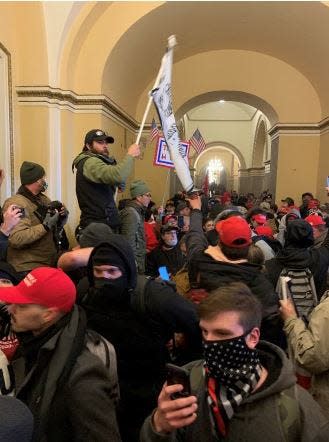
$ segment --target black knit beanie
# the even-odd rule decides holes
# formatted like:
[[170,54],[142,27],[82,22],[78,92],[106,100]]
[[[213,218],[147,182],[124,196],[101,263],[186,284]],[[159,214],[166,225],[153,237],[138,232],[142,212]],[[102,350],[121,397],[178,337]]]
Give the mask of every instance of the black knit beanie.
[[20,170],[20,174],[21,184],[23,185],[35,183],[38,180],[44,176],[45,176],[45,172],[44,168],[40,165],[36,163],[24,161],[21,166]]
[[116,250],[108,246],[104,245],[99,247],[96,251],[92,258],[92,262],[93,266],[106,265],[110,265],[118,267],[124,274],[127,269],[127,265],[124,260]]

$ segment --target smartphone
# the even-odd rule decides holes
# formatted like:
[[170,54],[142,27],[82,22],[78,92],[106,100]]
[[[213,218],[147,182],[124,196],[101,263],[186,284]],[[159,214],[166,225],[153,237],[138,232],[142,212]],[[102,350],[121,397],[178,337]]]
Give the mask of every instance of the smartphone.
[[327,176],[327,182],[326,186],[329,187],[329,176]]
[[178,223],[177,224],[178,228],[182,229],[184,226],[184,216],[182,215],[178,215],[178,221],[177,219]]
[[172,385],[179,384],[183,385],[183,390],[179,392],[174,393],[171,395],[171,399],[176,399],[190,396],[191,394],[190,378],[188,370],[170,363],[166,364],[167,376],[167,385]]
[[169,281],[170,279],[170,277],[167,269],[166,266],[162,266],[158,268],[158,270],[159,274],[162,279],[162,280]]

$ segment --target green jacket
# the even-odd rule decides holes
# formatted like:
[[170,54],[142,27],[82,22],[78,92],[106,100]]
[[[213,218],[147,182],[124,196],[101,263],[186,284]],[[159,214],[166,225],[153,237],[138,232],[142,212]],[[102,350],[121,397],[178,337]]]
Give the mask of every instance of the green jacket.
[[309,318],[308,327],[303,320],[299,318],[291,318],[285,321],[284,329],[296,360],[299,364],[313,375],[311,391],[315,399],[321,406],[329,418],[329,341],[328,337],[329,323],[329,298],[325,298],[312,312]]
[[117,185],[122,183],[126,181],[129,176],[132,172],[134,164],[134,158],[130,155],[126,155],[121,162],[115,165],[113,164],[107,164],[102,161],[96,154],[82,152],[73,160],[73,165],[76,166],[78,162],[87,157],[88,157],[84,164],[83,170],[83,174],[86,178],[92,182],[113,185]]

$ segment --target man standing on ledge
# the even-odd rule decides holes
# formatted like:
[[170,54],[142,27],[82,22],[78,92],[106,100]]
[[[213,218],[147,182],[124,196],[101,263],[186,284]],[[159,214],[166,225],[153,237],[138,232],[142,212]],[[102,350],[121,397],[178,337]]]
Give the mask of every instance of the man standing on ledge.
[[136,144],[131,145],[122,161],[118,165],[114,158],[109,156],[108,145],[114,143],[114,138],[110,136],[105,132],[99,129],[93,129],[86,134],[82,152],[73,160],[73,167],[77,168],[76,183],[76,192],[79,205],[81,212],[79,229],[82,230],[92,222],[98,222],[107,224],[114,230],[118,229],[120,222],[117,208],[115,204],[114,196],[116,187],[123,187],[133,168],[134,163],[134,159],[140,155],[140,147]]

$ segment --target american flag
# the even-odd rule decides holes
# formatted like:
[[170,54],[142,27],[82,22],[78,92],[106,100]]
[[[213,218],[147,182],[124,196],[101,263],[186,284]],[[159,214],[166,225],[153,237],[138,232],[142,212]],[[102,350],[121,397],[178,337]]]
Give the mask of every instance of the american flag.
[[206,144],[199,130],[200,129],[196,129],[189,141],[189,142],[198,154],[199,154],[206,148]]
[[156,123],[154,117],[152,120],[150,136],[150,142],[152,142],[155,138],[159,136],[159,131]]

